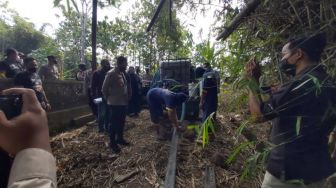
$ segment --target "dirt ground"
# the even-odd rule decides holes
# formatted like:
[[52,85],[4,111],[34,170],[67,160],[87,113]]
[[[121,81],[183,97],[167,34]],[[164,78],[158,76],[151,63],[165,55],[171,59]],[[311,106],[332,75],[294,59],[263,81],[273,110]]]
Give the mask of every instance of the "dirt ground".
[[[122,152],[117,155],[113,154],[111,150],[108,146],[108,136],[102,133],[98,133],[96,125],[88,125],[57,135],[52,138],[52,145],[53,151],[57,159],[57,165],[58,169],[57,174],[59,187],[115,187],[132,188],[163,187],[169,151],[169,141],[158,141],[156,138],[156,129],[151,125],[148,111],[144,110],[137,118],[127,118],[125,138],[133,144],[128,147],[122,147]],[[261,176],[257,176],[248,180],[240,181],[240,177],[245,161],[251,154],[251,150],[243,151],[232,165],[226,167],[225,162],[226,158],[213,159],[214,153],[219,153],[223,156],[228,157],[237,145],[241,142],[245,140],[245,137],[236,135],[235,129],[239,124],[242,119],[236,116],[232,122],[232,114],[223,115],[219,114],[215,136],[210,139],[210,144],[204,149],[192,139],[180,137],[177,156],[176,187],[204,187],[204,170],[207,165],[211,165],[215,167],[215,174],[217,187],[246,187],[251,188],[260,186]],[[123,177],[123,175],[131,175],[125,181],[117,183],[118,178]],[[214,161],[224,164],[220,166],[213,164]],[[261,129],[266,134],[268,130]]]

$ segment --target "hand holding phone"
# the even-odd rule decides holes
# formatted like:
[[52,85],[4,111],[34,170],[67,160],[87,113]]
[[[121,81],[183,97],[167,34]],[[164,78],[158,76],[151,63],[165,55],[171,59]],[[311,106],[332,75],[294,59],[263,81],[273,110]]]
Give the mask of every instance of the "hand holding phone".
[[11,119],[19,115],[20,115],[22,107],[22,96],[20,95],[0,95],[0,110],[3,111],[7,118],[7,119]]
[[[4,105],[3,109],[0,112],[0,147],[10,154],[15,155],[22,150],[30,148],[39,148],[51,152],[49,137],[48,123],[46,113],[42,108],[40,104],[37,99],[34,91],[30,89],[20,88],[14,88],[3,91],[4,101],[9,104],[15,104],[12,106]],[[7,108],[12,108],[13,110],[15,106],[16,105],[20,106],[20,101],[17,97],[18,95],[22,95],[22,108],[18,111],[7,110]],[[16,118],[9,119],[7,116],[7,113],[10,118],[12,116]],[[14,116],[18,114],[18,116]],[[18,108],[14,109],[17,110]]]

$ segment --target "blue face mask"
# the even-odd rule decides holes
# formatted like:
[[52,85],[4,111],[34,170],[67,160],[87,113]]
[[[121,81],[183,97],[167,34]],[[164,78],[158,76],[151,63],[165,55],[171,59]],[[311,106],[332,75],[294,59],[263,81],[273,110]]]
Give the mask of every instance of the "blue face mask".
[[286,75],[295,76],[296,70],[296,69],[295,65],[289,64],[287,60],[288,59],[284,59],[279,62],[280,71],[286,74]]

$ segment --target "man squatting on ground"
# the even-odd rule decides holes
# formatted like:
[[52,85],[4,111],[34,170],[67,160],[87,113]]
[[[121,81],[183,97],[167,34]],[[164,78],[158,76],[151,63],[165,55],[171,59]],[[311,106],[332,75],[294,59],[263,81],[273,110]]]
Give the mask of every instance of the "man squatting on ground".
[[159,135],[158,139],[163,140],[165,140],[164,125],[164,119],[165,119],[163,111],[165,107],[168,111],[168,116],[170,121],[174,127],[179,128],[179,124],[177,116],[176,108],[179,106],[188,99],[187,95],[181,92],[182,93],[175,93],[167,89],[157,88],[153,88],[148,91],[147,96],[147,100],[149,107],[150,112],[151,120],[153,123],[158,125],[158,131]]

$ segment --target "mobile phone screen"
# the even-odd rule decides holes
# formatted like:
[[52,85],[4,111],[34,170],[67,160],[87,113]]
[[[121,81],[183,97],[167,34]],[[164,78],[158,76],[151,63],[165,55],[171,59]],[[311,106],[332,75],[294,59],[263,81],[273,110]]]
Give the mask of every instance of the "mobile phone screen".
[[21,95],[0,95],[0,110],[3,111],[7,118],[8,119],[10,119],[17,116],[21,113],[22,103],[22,99]]

